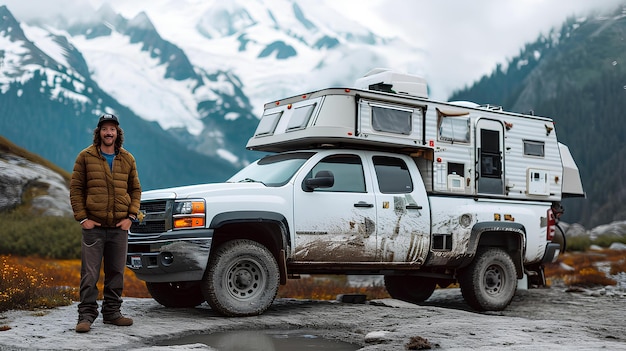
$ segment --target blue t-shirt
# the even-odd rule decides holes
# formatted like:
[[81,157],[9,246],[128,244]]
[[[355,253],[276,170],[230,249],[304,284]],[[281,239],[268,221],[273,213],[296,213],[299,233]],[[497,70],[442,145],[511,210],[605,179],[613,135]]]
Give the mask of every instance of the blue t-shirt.
[[104,156],[108,163],[111,171],[112,171],[112,169],[113,159],[115,158],[115,154],[109,154],[102,152],[101,152],[103,156]]

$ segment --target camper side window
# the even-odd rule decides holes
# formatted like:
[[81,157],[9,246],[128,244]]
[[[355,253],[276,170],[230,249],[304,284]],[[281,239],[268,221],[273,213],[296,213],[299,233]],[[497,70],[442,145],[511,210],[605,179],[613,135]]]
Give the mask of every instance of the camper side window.
[[456,117],[445,117],[441,116],[439,120],[439,124],[438,133],[439,131],[438,139],[441,141],[457,142],[468,143],[470,142],[470,124],[468,118]]
[[407,110],[393,109],[376,106],[372,106],[372,126],[374,130],[399,134],[410,135],[412,131],[412,110]]
[[260,121],[255,132],[254,136],[260,136],[271,135],[273,134],[280,119],[283,113],[282,111],[270,114],[262,116]]
[[545,151],[544,142],[538,141],[525,140],[523,141],[524,145],[524,155],[529,156],[545,157]]
[[311,116],[315,108],[316,104],[314,104],[298,107],[294,111],[291,117],[287,126],[287,131],[296,130],[305,128],[308,123]]

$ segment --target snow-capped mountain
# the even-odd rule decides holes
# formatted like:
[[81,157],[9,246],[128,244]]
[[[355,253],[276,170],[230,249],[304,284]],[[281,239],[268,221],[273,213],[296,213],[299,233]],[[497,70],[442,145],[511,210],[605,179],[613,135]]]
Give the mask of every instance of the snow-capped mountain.
[[[124,146],[134,154],[142,168],[142,183],[145,189],[174,185],[224,180],[236,170],[245,158],[233,156],[227,149],[235,149],[245,156],[245,151],[240,148],[242,140],[222,138],[210,138],[217,147],[211,147],[212,154],[202,154],[192,149],[191,134],[166,132],[155,122],[150,122],[140,117],[101,88],[100,84],[92,78],[92,68],[78,49],[72,43],[72,37],[65,32],[55,31],[39,26],[24,25],[16,20],[6,6],[0,6],[0,133],[14,143],[49,160],[67,170],[72,170],[76,154],[91,142],[93,129],[98,115],[104,112],[116,113],[120,116],[124,130],[131,138],[125,138]],[[245,119],[227,120],[215,119],[213,133],[234,134],[232,130],[242,130],[251,132],[256,124],[256,119],[245,107],[240,109],[248,114]],[[210,75],[205,73],[200,76],[203,82],[222,80],[222,86],[232,78],[229,72],[215,72]],[[224,101],[246,100],[235,87],[224,93]],[[219,117],[223,106],[213,101],[206,100],[199,103],[198,108],[220,110],[215,115]],[[233,86],[240,83],[233,79]]]
[[[237,74],[242,80],[246,95],[250,97],[256,115],[261,114],[263,104],[283,97],[332,86],[352,86],[355,80],[374,67],[386,67],[418,73],[423,69],[423,53],[417,48],[398,39],[380,37],[361,24],[349,19],[324,2],[316,1],[273,0],[221,1],[214,0],[198,3],[187,1],[182,3],[194,5],[172,8],[155,6],[149,14],[162,34],[183,47],[194,64],[207,69],[222,67]],[[176,19],[186,19],[179,23]]]
[[[155,127],[167,131],[167,142],[180,162],[180,149],[208,156],[211,160],[194,162],[204,164],[228,162],[232,167],[219,167],[223,173],[241,167],[259,155],[245,149],[245,144],[255,128],[265,103],[287,96],[330,86],[351,86],[356,79],[375,67],[390,67],[416,73],[423,53],[396,39],[382,38],[361,25],[347,19],[324,4],[293,0],[251,1],[184,1],[158,1],[148,10],[127,19],[113,7],[105,5],[78,18],[40,18],[27,23],[17,21],[6,6],[0,6],[0,108],[5,120],[0,122],[1,133],[19,145],[48,158],[70,171],[73,158],[87,139],[80,137],[93,128],[93,119],[102,112],[112,112],[132,121],[142,133],[142,144],[130,137],[125,144],[141,154],[148,153],[145,137],[152,140],[164,137]],[[68,150],[55,150],[55,140],[27,127],[40,124],[46,128],[48,123],[66,124],[59,133],[72,143]],[[197,182],[206,181],[206,175],[197,174]],[[25,118],[17,123],[9,122],[20,118]]]
[[[199,135],[203,127],[199,120],[205,117],[197,108],[198,101],[217,100],[214,91],[227,91],[233,87],[220,81],[199,86],[197,77],[204,72],[230,72],[240,80],[242,92],[251,100],[239,102],[240,107],[252,108],[254,115],[259,117],[264,103],[290,95],[337,85],[350,86],[356,79],[375,67],[387,67],[414,72],[423,69],[420,50],[398,39],[381,38],[362,25],[348,19],[323,2],[311,2],[292,0],[202,1],[184,0],[154,2],[147,12],[139,12],[134,18],[125,19],[106,4],[93,14],[82,18],[67,18],[64,25],[57,20],[56,27],[69,33],[72,43],[83,54],[91,69],[93,78],[111,95],[145,119],[158,122],[163,128],[184,127],[190,134]],[[231,112],[226,118],[235,120],[240,115]]]

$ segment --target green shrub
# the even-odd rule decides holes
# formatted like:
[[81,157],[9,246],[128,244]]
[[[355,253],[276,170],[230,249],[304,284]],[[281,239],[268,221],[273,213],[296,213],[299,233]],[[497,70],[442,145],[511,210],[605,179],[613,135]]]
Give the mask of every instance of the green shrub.
[[612,243],[622,243],[626,244],[626,236],[624,236],[612,233],[605,233],[607,234],[602,234],[597,237],[593,242],[595,244],[604,248],[608,248]]
[[575,236],[573,237],[567,237],[566,248],[567,251],[574,252],[583,252],[587,250],[591,245],[592,243],[591,239],[587,236]]
[[48,216],[37,216],[18,209],[10,212],[0,213],[0,254],[9,254],[21,256],[28,256],[33,255],[46,258],[65,259],[80,258],[81,242],[81,228],[73,218]]

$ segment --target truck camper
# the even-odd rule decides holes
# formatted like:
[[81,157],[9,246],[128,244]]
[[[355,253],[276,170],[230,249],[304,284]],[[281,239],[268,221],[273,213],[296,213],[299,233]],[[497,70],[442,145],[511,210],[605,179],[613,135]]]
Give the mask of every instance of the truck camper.
[[233,317],[262,314],[273,302],[280,284],[301,274],[344,274],[383,275],[386,288],[392,297],[416,303],[426,300],[436,288],[458,282],[467,304],[478,310],[502,310],[509,304],[517,289],[545,285],[543,264],[556,260],[564,248],[564,238],[557,225],[563,196],[585,196],[578,170],[568,148],[558,142],[554,123],[551,118],[503,111],[501,107],[463,102],[439,102],[428,99],[426,80],[419,77],[377,68],[358,80],[354,87],[331,88],[296,95],[267,103],[257,128],[245,147],[269,153],[222,183],[147,191],[142,194],[140,221],[130,229],[127,265],[145,282],[154,299],[167,306],[194,306],[206,300],[217,312]]

